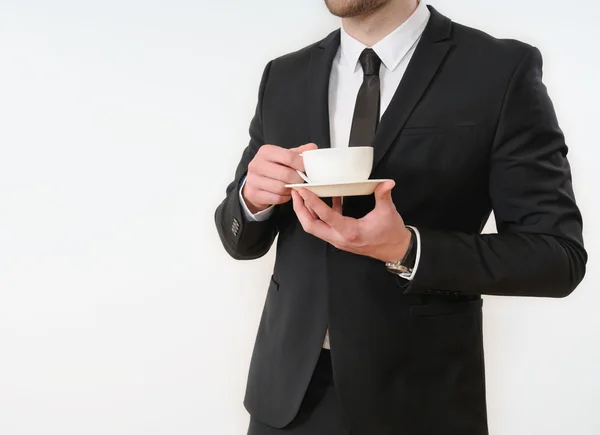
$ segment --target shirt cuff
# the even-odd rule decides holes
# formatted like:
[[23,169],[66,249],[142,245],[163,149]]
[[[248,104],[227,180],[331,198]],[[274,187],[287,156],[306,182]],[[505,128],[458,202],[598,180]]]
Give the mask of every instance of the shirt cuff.
[[239,193],[239,200],[243,210],[246,219],[251,222],[259,222],[267,220],[271,216],[273,212],[273,207],[272,205],[268,208],[262,211],[255,213],[255,214],[250,211],[245,202],[242,195],[242,191],[246,181],[246,177],[245,176],[240,184]]
[[418,229],[412,226],[406,226],[410,228],[415,232],[417,249],[414,268],[413,269],[411,273],[407,273],[401,274],[399,276],[404,279],[411,281],[417,271],[419,263],[421,253],[420,236]]

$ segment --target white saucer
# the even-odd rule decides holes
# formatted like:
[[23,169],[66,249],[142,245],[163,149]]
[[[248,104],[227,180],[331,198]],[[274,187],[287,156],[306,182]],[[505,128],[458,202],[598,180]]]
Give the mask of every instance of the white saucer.
[[380,183],[387,181],[387,179],[379,179],[377,180],[364,180],[352,182],[325,184],[326,183],[320,184],[316,183],[312,184],[307,183],[295,184],[288,184],[285,187],[297,190],[301,188],[307,189],[320,197],[336,197],[359,196],[363,196],[372,194]]

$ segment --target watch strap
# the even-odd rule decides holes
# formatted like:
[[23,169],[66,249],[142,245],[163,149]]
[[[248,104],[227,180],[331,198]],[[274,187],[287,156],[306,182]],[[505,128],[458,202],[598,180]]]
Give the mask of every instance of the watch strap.
[[404,257],[401,261],[401,264],[411,270],[414,269],[417,253],[417,238],[415,232],[412,228],[408,227],[408,228],[411,233],[411,237],[408,249]]
[[386,267],[389,271],[395,274],[410,274],[414,268],[416,261],[418,245],[416,240],[417,238],[415,232],[411,227],[406,227],[410,232],[410,238],[409,245],[405,254],[402,259],[394,262],[387,262]]

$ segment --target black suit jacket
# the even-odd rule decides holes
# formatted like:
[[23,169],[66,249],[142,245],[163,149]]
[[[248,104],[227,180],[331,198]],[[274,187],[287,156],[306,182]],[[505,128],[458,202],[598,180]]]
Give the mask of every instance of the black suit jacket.
[[[390,106],[384,114],[374,140],[375,156],[372,178],[394,178],[393,200],[406,223],[417,227],[421,234],[421,258],[415,278],[408,283],[387,272],[380,261],[338,250],[304,232],[289,203],[277,207],[274,215],[265,222],[247,222],[238,201],[238,188],[249,163],[261,145],[268,143],[290,148],[310,142],[329,147],[328,84],[332,62],[340,43],[338,30],[316,44],[268,63],[261,81],[257,111],[250,127],[250,140],[226,196],[216,212],[216,225],[226,251],[236,259],[249,260],[266,254],[278,234],[276,259],[250,367],[245,405],[255,420],[280,428],[295,418],[319,355],[327,326],[329,327],[333,369],[339,397],[352,434],[482,435],[487,433],[482,332],[481,295],[564,297],[572,292],[584,276],[587,258],[582,239],[582,219],[574,198],[565,141],[542,79],[542,58],[537,48],[514,40],[501,40],[453,22],[430,7],[432,15]],[[359,218],[374,208],[374,197],[347,197],[344,213]],[[493,209],[499,234],[479,234]]]

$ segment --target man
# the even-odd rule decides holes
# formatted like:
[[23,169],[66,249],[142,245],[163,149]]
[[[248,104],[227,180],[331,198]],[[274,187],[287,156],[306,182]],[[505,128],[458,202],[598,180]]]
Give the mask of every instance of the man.
[[[566,297],[583,279],[587,257],[582,238],[582,219],[574,198],[565,142],[542,79],[542,58],[538,48],[513,40],[500,40],[454,22],[417,0],[325,0],[330,11],[342,18],[342,27],[318,43],[269,62],[262,77],[256,113],[250,127],[250,143],[243,154],[227,196],[216,212],[216,223],[224,248],[235,259],[248,260],[264,256],[278,235],[276,260],[250,366],[245,405],[251,416],[249,435],[305,434],[316,435],[487,435],[482,329],[482,295]],[[374,145],[373,178],[394,180],[379,185],[374,195],[343,198],[321,199],[306,190],[290,191],[285,184],[302,182],[295,170],[304,170],[300,153],[307,149],[350,146],[355,143]],[[480,234],[492,210],[495,214],[498,234]]]

